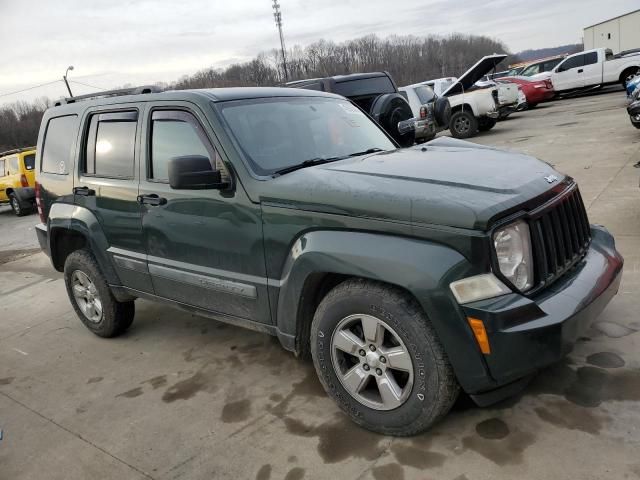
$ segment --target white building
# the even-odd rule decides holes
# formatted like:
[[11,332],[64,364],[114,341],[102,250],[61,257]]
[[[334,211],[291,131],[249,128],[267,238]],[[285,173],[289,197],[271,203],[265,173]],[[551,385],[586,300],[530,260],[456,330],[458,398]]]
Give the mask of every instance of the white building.
[[614,54],[623,51],[638,48],[640,48],[640,9],[628,13],[584,28],[584,49],[587,50],[595,48],[610,48]]

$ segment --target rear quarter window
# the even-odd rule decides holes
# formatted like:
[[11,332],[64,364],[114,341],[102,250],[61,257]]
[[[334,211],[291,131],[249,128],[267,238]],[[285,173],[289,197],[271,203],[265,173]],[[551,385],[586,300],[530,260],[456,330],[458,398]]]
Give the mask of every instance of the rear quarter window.
[[77,135],[78,119],[77,115],[67,115],[69,116],[55,117],[50,119],[47,125],[42,149],[41,172],[63,175],[69,174],[69,164],[71,161],[71,154],[73,145]]
[[34,170],[35,166],[35,154],[29,154],[24,156],[23,161],[25,170],[29,171]]

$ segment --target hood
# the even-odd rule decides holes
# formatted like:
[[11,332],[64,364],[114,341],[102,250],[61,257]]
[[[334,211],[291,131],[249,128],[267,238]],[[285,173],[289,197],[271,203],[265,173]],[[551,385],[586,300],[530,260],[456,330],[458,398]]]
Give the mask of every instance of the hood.
[[529,156],[490,148],[459,140],[443,137],[422,146],[379,153],[364,157],[357,157],[299,170],[265,182],[260,200],[264,203],[298,209],[350,216],[365,217],[413,224],[436,225],[485,230],[496,218],[543,201],[561,190],[564,177],[547,164]]
[[503,60],[508,56],[505,54],[494,54],[482,58],[462,75],[458,77],[457,82],[453,84],[441,94],[444,96],[450,96],[460,94],[468,90],[483,77],[492,70]]

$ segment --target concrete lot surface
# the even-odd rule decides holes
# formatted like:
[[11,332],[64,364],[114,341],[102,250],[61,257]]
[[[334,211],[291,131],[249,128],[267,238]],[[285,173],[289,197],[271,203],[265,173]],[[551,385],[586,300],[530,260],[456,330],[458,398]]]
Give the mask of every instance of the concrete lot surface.
[[[551,103],[528,113],[517,114],[473,141],[531,153],[578,179],[592,223],[602,223],[613,231],[626,262],[622,289],[565,362],[541,373],[522,395],[490,408],[477,408],[463,398],[448,417],[428,433],[408,440],[374,435],[354,426],[322,391],[311,364],[284,352],[272,338],[143,301],[136,302],[136,320],[126,335],[109,341],[93,336],[73,314],[61,277],[41,253],[0,265],[0,426],[5,436],[0,442],[0,479],[143,479],[385,479],[478,480],[501,479],[640,479],[640,321],[637,317],[640,257],[640,207],[637,170],[632,165],[640,160],[640,132],[631,126],[624,110],[624,94],[620,92]],[[0,211],[2,240],[14,224]]]

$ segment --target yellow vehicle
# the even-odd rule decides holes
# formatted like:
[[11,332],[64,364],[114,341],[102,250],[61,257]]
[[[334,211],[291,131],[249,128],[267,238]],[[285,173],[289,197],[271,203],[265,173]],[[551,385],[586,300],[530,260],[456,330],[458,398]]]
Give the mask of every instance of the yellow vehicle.
[[0,204],[9,202],[16,216],[22,216],[34,210],[35,202],[35,160],[36,152],[35,147],[29,147],[0,153]]

